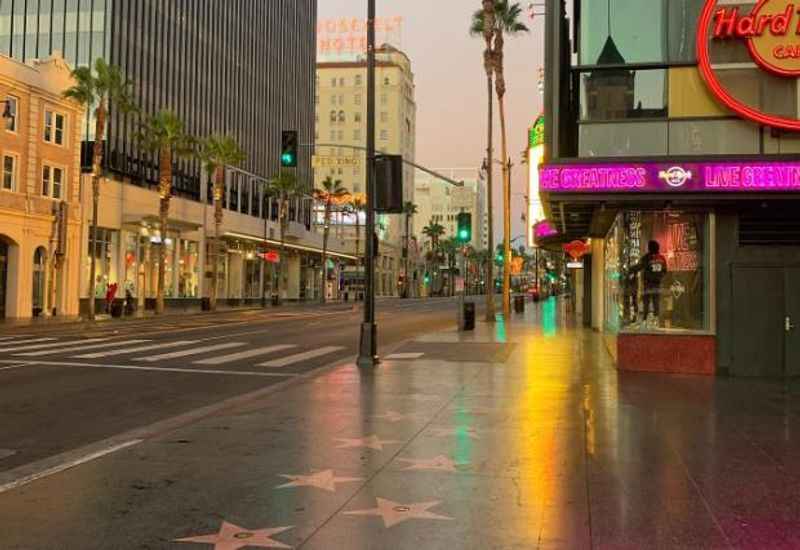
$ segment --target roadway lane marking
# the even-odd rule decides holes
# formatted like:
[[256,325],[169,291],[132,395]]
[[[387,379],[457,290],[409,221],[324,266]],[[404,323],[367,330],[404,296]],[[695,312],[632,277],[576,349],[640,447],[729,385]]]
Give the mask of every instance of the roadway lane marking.
[[2,460],[6,458],[8,458],[18,453],[17,452],[17,451],[9,449],[0,449],[0,460]]
[[265,347],[241,352],[212,358],[196,361],[192,364],[203,365],[207,365],[211,366],[224,364],[272,353],[288,349],[296,348],[296,345],[274,345],[276,346]]
[[130,354],[158,349],[165,349],[185,346],[197,343],[199,341],[182,341],[153,344],[131,348],[127,348],[116,350],[93,353],[75,356],[74,358],[87,359],[93,359],[116,356]]
[[229,343],[208,346],[176,352],[157,355],[145,358],[137,359],[137,361],[154,362],[191,356],[209,352],[216,351],[238,347],[245,345],[244,343],[233,342]]
[[13,346],[9,348],[0,348],[0,352],[8,352],[20,350],[41,348],[48,347],[53,347],[58,345],[62,345],[62,343],[44,345],[46,344],[21,346],[21,344],[31,344],[45,342],[52,342],[56,340],[56,338],[39,338],[37,339],[14,342],[5,342],[3,345],[9,344]]
[[386,357],[387,360],[413,360],[421,358],[425,353],[396,353]]
[[318,349],[270,361],[256,365],[263,367],[280,368],[288,366],[298,362],[323,356],[345,349],[344,347],[333,346],[329,346]]
[[[67,470],[141,443],[143,439],[135,439],[103,448],[89,454],[78,457],[68,461],[56,464],[53,466],[21,477],[0,485],[0,494],[23,486],[35,481]],[[0,479],[5,476],[0,475]]]
[[[59,361],[37,361],[29,361],[20,366],[45,366],[108,369],[140,371],[178,373],[218,375],[244,376],[267,377],[282,377],[289,378],[301,376],[297,374],[270,373],[247,371],[216,370],[185,368],[157,367],[122,365],[95,364]],[[4,361],[0,360],[0,363],[19,363],[19,361]]]
[[27,335],[16,335],[14,336],[10,336],[0,337],[0,342],[17,339],[18,338],[23,338],[30,337]]
[[13,361],[14,364],[10,366],[4,367],[0,367],[0,371],[3,371],[16,369],[31,366],[29,363],[21,363],[18,361]]
[[100,344],[93,344],[88,346],[82,345],[75,347],[76,342],[72,342],[68,344],[59,344],[71,346],[57,349],[50,349],[43,351],[39,351],[23,353],[14,353],[13,356],[28,357],[36,357],[48,355],[55,355],[63,353],[80,352],[80,351],[106,348],[149,342],[151,340],[139,339],[137,340],[132,340],[111,342],[107,342]]

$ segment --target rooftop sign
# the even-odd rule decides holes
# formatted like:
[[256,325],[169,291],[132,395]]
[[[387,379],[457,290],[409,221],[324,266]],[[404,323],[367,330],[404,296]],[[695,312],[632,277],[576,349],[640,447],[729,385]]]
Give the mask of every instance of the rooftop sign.
[[754,192],[800,192],[800,162],[729,162],[725,163],[653,163],[554,165],[543,166],[540,171],[540,190],[550,192],[609,193],[645,193]]

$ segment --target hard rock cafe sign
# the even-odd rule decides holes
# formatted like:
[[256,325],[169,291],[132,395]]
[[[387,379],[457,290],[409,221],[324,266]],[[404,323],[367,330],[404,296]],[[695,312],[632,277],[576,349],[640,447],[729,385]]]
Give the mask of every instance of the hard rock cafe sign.
[[769,110],[759,103],[745,97],[744,93],[732,89],[724,77],[724,66],[731,58],[740,59],[738,50],[746,48],[747,53],[760,69],[778,77],[796,80],[800,75],[800,0],[758,0],[751,9],[722,0],[707,0],[699,21],[697,43],[700,72],[714,95],[725,105],[739,115],[761,124],[800,132],[800,120],[795,106],[794,113],[789,113],[784,109]]

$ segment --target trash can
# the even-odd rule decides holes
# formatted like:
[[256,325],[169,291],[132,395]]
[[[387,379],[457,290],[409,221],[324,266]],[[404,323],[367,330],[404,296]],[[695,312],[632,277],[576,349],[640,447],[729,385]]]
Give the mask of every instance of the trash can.
[[280,299],[279,295],[275,294],[271,296],[271,305],[275,307],[279,306],[280,304]]
[[203,297],[201,300],[201,310],[205,312],[209,311],[211,310],[211,306],[210,299],[209,297]]
[[514,298],[514,309],[516,313],[524,313],[525,309],[525,297],[522,295],[515,295]]
[[468,331],[475,330],[475,318],[476,308],[474,302],[465,302],[463,306],[463,314],[462,318],[463,326],[463,330]]
[[122,317],[124,309],[124,302],[121,300],[114,300],[111,304],[110,311],[112,318],[118,318]]

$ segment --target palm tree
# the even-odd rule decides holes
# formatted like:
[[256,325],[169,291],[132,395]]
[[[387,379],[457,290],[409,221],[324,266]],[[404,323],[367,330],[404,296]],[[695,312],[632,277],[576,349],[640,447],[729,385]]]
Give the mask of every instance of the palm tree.
[[213,252],[211,253],[213,264],[210,294],[210,309],[215,312],[217,305],[219,270],[219,258],[221,250],[221,227],[223,220],[223,205],[222,201],[225,189],[225,166],[234,166],[244,161],[247,157],[233,137],[227,136],[211,136],[206,138],[200,143],[199,156],[206,169],[208,176],[213,182],[213,201],[215,212],[215,236],[213,244]]
[[[510,274],[509,263],[511,258],[510,249],[510,218],[511,200],[510,163],[508,155],[505,107],[506,82],[504,72],[504,50],[505,36],[515,36],[530,31],[522,21],[522,7],[517,3],[512,4],[507,0],[482,0],[483,8],[473,16],[473,34],[482,33],[486,42],[489,53],[485,53],[484,65],[490,59],[491,71],[487,70],[487,74],[493,73],[495,78],[495,86],[500,114],[501,125],[504,202],[504,267],[503,290],[503,311],[507,319],[510,314]],[[491,172],[492,159],[490,155],[488,172]]]
[[325,304],[326,298],[326,286],[328,277],[327,272],[327,251],[329,236],[332,207],[334,203],[338,203],[350,195],[349,191],[342,185],[342,180],[333,180],[329,175],[322,183],[322,189],[315,189],[313,194],[315,199],[325,204],[323,233],[322,270],[321,303]]
[[454,283],[454,279],[456,263],[456,259],[458,252],[462,245],[456,238],[452,237],[441,242],[441,249],[447,261],[447,265],[449,277],[448,292],[450,296],[454,296],[455,292]]
[[418,207],[412,201],[406,201],[403,206],[403,212],[405,216],[405,226],[404,255],[404,280],[403,297],[408,298],[410,286],[408,277],[409,265],[410,224],[412,218],[418,211]]
[[285,235],[288,228],[289,221],[289,203],[294,199],[302,195],[302,189],[299,181],[294,173],[281,171],[277,176],[268,182],[268,193],[279,201],[278,217],[280,232],[281,251],[278,269],[277,280],[273,290],[273,303],[280,303],[281,299],[281,286],[286,258],[285,247]]
[[143,149],[159,155],[159,188],[160,206],[159,211],[161,239],[159,249],[156,313],[160,314],[164,313],[167,226],[172,192],[173,166],[175,157],[187,157],[195,152],[195,141],[186,133],[184,123],[173,113],[169,111],[161,111],[154,116],[146,118],[137,136],[137,140]]
[[361,227],[360,222],[360,214],[365,211],[366,205],[364,198],[360,195],[354,195],[348,203],[347,208],[348,213],[355,218],[356,235],[355,246],[355,254],[358,259],[356,265],[361,266],[363,257],[360,253],[360,231]]
[[102,175],[103,155],[108,113],[112,106],[124,114],[134,110],[130,83],[125,80],[121,70],[117,67],[106,63],[102,58],[98,58],[92,67],[78,67],[71,72],[76,84],[65,91],[63,96],[84,106],[88,110],[94,107],[95,135],[93,147],[92,186],[92,212],[89,295],[89,320],[95,320],[96,244],[100,190],[100,179]]
[[[439,249],[439,240],[441,236],[445,234],[445,228],[436,222],[430,221],[428,226],[424,227],[422,233],[430,239],[431,245],[431,249],[430,254],[426,255],[426,259],[431,262],[436,262],[439,257],[440,250]],[[436,277],[434,277],[432,287],[436,289]]]

